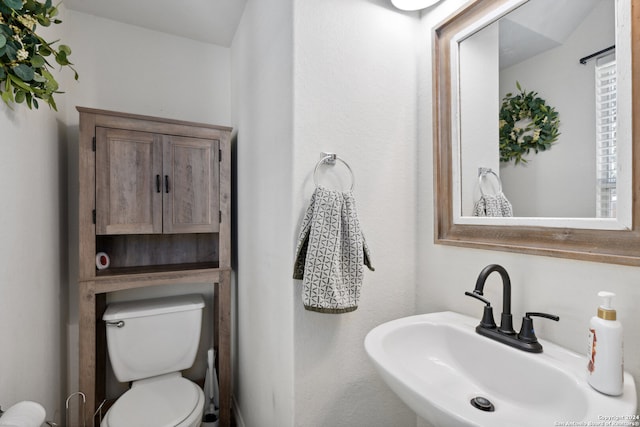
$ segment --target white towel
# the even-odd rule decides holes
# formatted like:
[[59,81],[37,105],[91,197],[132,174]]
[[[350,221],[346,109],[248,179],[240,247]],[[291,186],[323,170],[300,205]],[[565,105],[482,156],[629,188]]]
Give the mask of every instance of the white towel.
[[330,313],[341,313],[353,311],[357,309],[363,277],[363,263],[373,272],[368,248],[361,229],[356,210],[355,201],[352,191],[342,192],[318,186],[314,192],[304,218],[298,241],[294,266],[294,279],[303,279],[303,290],[302,295],[304,307],[308,310]]
[[512,217],[513,215],[512,206],[503,193],[499,192],[498,194],[492,195],[483,194],[476,203],[474,207],[473,215],[480,217]]

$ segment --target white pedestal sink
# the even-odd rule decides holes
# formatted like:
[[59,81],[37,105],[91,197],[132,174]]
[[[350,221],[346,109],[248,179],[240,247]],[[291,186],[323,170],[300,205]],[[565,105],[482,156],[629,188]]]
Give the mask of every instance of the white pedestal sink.
[[[365,340],[365,347],[383,380],[403,401],[419,415],[436,426],[532,427],[582,425],[607,425],[606,421],[628,422],[614,425],[640,425],[640,420],[636,413],[636,387],[630,374],[624,373],[624,395],[615,397],[602,394],[591,388],[586,379],[587,358],[549,342],[540,339],[544,349],[540,354],[527,353],[479,335],[474,330],[480,320],[452,312],[441,312],[403,318],[385,323],[371,330]],[[483,411],[470,404],[476,397],[484,398],[493,405],[493,412]]]

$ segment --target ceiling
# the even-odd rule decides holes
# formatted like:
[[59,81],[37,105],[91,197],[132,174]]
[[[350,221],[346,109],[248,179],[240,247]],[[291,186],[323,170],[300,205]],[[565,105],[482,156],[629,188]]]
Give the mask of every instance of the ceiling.
[[244,9],[247,0],[88,0],[63,0],[66,8],[116,21],[182,37],[226,47],[230,46]]
[[[532,0],[500,19],[500,68],[506,68],[548,50],[562,45],[600,2],[605,0]],[[612,7],[614,2],[610,2]]]

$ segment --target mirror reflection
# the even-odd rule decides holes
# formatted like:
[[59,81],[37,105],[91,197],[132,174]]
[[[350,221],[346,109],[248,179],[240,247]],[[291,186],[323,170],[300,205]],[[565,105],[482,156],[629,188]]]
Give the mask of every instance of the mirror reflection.
[[[570,118],[578,115],[578,131],[596,127],[596,113],[592,112],[593,123],[576,113],[582,105],[573,101],[582,95],[575,92],[589,90],[577,86],[577,73],[588,72],[593,77],[591,89],[595,94],[595,67],[608,60],[601,54],[595,55],[583,66],[578,60],[611,45],[607,39],[580,52],[556,54],[572,68],[572,74],[563,69],[563,62],[551,63],[534,73],[530,69],[544,54],[551,55],[559,46],[547,50],[519,63],[531,62],[519,75],[505,82],[511,87],[500,92],[500,24],[491,26],[496,20],[538,0],[474,0],[434,28],[434,93],[435,243],[440,244],[640,266],[640,187],[631,184],[640,180],[640,155],[634,150],[633,128],[639,129],[640,116],[631,112],[640,110],[640,16],[636,7],[638,0],[598,0],[574,28],[562,46],[572,41],[587,39],[599,31],[606,13],[596,8],[614,5],[615,12],[609,10],[609,24],[613,13],[615,22],[615,130],[617,165],[615,169],[615,218],[597,218],[592,195],[592,212],[588,218],[571,211],[571,217],[522,216],[520,199],[531,200],[536,208],[552,200],[552,204],[571,209],[577,198],[595,186],[595,158],[583,160],[580,150],[595,151],[595,141],[587,136],[568,138]],[[522,155],[527,162],[500,162],[500,125],[498,116],[503,98],[521,92],[517,85],[527,93],[532,91],[559,113],[558,139],[543,151]],[[479,188],[479,168],[491,169],[483,180],[483,191],[489,192],[492,186],[503,187],[505,198],[513,207],[513,217],[480,217],[471,215]],[[508,176],[509,168],[531,170],[536,163],[541,163],[541,177],[531,178],[515,190],[507,188],[517,180]],[[545,15],[549,21],[559,14],[554,7],[568,1],[572,12],[576,14],[585,0],[555,0],[547,4]],[[524,141],[533,142],[535,129],[516,133]],[[582,177],[581,163],[593,168],[586,178]],[[544,80],[557,84],[549,92],[541,86]],[[525,80],[524,74],[531,71],[541,82]],[[550,163],[564,151],[569,153],[552,167]],[[535,181],[552,176],[547,184],[541,186]],[[582,28],[588,29],[581,37],[571,36]],[[569,74],[569,80],[559,80],[563,74]],[[555,93],[566,88],[561,97]],[[590,182],[579,188],[582,181]],[[560,188],[569,184],[576,187]]]
[[488,216],[576,218],[615,218],[618,198],[617,153],[617,118],[616,12],[614,0],[531,0],[459,42],[459,106],[459,140],[458,167],[461,216],[483,216],[482,208]]

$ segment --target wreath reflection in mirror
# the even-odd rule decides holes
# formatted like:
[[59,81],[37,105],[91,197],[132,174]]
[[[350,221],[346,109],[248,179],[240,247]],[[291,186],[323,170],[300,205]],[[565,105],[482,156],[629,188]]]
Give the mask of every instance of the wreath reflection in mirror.
[[507,93],[502,101],[499,118],[499,132],[500,162],[508,162],[514,160],[515,164],[528,162],[523,156],[527,154],[532,150],[536,152],[549,150],[560,134],[558,130],[560,122],[558,114],[554,108],[547,105],[544,99],[540,98],[536,92],[523,90],[518,82],[515,83],[520,92],[516,94]]

